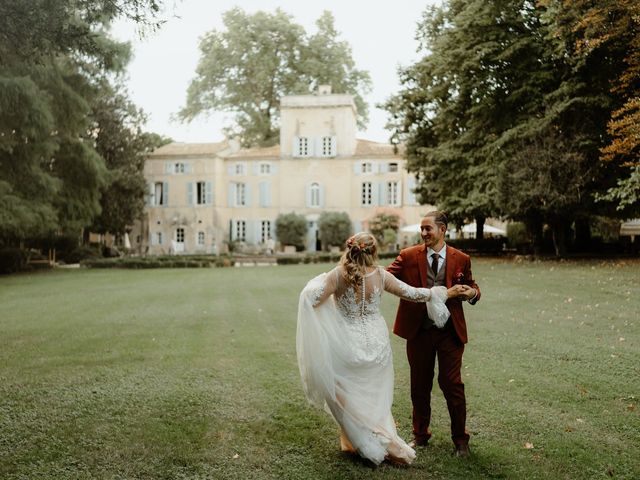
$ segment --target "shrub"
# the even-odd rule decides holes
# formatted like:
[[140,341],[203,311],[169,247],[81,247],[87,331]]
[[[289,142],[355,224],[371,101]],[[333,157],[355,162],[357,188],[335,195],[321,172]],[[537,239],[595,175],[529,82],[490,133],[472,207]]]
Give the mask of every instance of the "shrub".
[[58,258],[69,264],[78,263],[83,260],[88,259],[99,258],[100,256],[99,252],[95,248],[88,246],[78,246],[71,251],[65,252],[63,256],[58,256]]
[[305,249],[305,238],[308,230],[306,217],[292,212],[288,214],[279,214],[275,221],[276,235],[282,245],[294,245],[298,251]]
[[323,212],[320,216],[318,222],[319,236],[324,249],[328,250],[330,246],[343,246],[353,232],[351,220],[346,212]]
[[18,248],[5,248],[0,250],[0,274],[5,274],[17,272],[26,269],[26,267],[29,256],[27,252]]

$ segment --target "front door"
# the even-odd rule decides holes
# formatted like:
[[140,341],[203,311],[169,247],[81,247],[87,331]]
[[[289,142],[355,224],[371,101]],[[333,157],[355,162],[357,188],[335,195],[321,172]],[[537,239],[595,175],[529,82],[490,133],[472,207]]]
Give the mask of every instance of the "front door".
[[176,230],[175,249],[175,253],[183,253],[184,251],[184,245],[185,233],[184,228],[177,228]]

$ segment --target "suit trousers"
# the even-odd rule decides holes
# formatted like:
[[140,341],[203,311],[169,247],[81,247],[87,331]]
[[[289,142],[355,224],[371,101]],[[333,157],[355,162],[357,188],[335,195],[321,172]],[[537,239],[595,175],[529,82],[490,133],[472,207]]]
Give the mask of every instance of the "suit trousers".
[[464,350],[464,344],[458,339],[450,319],[443,329],[432,326],[426,329],[421,329],[415,337],[407,341],[406,346],[411,378],[411,396],[413,407],[413,429],[414,437],[419,441],[427,441],[431,436],[430,424],[431,416],[431,394],[435,369],[436,357],[438,362],[438,383],[446,400],[451,421],[451,437],[455,445],[467,444],[469,440],[469,435],[466,430],[466,402],[461,373],[462,358]]

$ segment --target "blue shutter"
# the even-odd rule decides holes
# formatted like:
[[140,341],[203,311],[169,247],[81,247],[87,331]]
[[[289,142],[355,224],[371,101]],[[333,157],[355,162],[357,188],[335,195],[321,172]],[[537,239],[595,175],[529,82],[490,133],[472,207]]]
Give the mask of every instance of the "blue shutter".
[[408,178],[407,193],[407,203],[410,205],[416,205],[417,201],[415,191],[414,191],[417,185],[416,184],[416,179],[414,175],[410,175]]
[[164,167],[164,172],[165,174],[169,174],[173,172],[172,171],[173,164],[174,163],[166,161]]
[[229,176],[233,176],[235,173],[234,165],[230,163],[227,166],[227,173]]
[[293,139],[292,150],[292,156],[295,157],[299,157],[300,155],[299,142],[299,137],[295,137],[294,135]]
[[258,175],[260,172],[260,162],[256,161],[254,162],[252,162],[251,166],[253,175]]
[[380,182],[378,185],[378,205],[383,206],[387,205],[387,193],[386,182]]
[[188,182],[187,185],[187,204],[189,205],[193,205],[194,203],[194,186],[193,182]]
[[245,205],[248,207],[252,205],[252,198],[250,184],[246,183],[245,184]]
[[163,182],[163,199],[162,205],[164,206],[168,205],[169,193],[169,182]]
[[213,187],[212,182],[206,182],[206,204],[208,205],[212,205],[213,203]]
[[360,161],[356,161],[353,166],[354,168],[354,174],[356,175],[360,175],[362,170],[361,171],[361,166],[362,166]]
[[323,185],[319,185],[319,207],[324,208],[325,206],[325,189]]
[[192,163],[185,163],[185,172],[186,174],[190,174],[193,173],[193,168],[191,164]]
[[278,168],[277,163],[273,162],[275,163],[271,163],[271,174],[273,175],[277,174],[278,170]]
[[228,207],[234,207],[235,205],[235,201],[234,203],[235,197],[235,185],[233,182],[229,182],[228,185]]
[[378,172],[381,173],[387,173],[388,171],[388,163],[384,162],[380,162],[378,165]]
[[259,207],[267,207],[271,206],[270,191],[270,182],[264,181],[259,183]]
[[311,207],[311,187],[310,185],[306,185],[305,187],[305,191],[306,207],[309,208]]
[[148,192],[147,205],[152,206],[156,203],[154,201],[155,191],[155,187],[153,182],[149,182],[148,185]]
[[360,233],[362,230],[362,222],[360,221],[354,221],[352,224],[354,233]]

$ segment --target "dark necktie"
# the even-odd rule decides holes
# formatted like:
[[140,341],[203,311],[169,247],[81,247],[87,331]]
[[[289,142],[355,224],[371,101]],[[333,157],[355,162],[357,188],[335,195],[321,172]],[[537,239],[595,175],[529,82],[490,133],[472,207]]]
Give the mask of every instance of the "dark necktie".
[[434,284],[435,282],[435,276],[436,278],[438,272],[439,254],[435,253],[433,254],[432,255],[432,262],[431,266],[434,276]]

